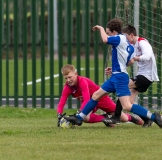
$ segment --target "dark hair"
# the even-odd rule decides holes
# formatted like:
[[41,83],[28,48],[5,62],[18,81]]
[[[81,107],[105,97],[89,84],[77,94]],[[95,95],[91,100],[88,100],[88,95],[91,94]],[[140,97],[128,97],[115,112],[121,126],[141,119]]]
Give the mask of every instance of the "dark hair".
[[122,32],[125,33],[129,34],[127,35],[134,34],[132,35],[137,36],[136,28],[135,27],[131,25],[126,25],[128,26],[124,26],[122,29]]
[[119,33],[123,32],[122,31],[123,20],[122,22],[122,20],[118,18],[113,18],[115,19],[111,19],[107,24],[106,27],[107,29],[108,27],[111,32],[115,31]]

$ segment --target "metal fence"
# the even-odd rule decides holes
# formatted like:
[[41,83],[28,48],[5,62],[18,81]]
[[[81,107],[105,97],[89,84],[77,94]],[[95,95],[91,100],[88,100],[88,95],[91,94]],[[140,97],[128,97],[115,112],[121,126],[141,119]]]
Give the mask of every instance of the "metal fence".
[[[98,33],[93,33],[91,29],[95,24],[99,24],[105,26],[110,19],[115,17],[117,4],[117,1],[113,0],[24,0],[0,0],[0,6],[1,10],[0,15],[0,43],[1,47],[0,52],[0,106],[5,105],[12,105],[16,107],[21,106],[25,107],[30,106],[35,107],[39,106],[43,108],[47,106],[54,109],[54,105],[58,103],[58,99],[62,91],[64,81],[60,71],[63,65],[67,63],[74,64],[79,75],[83,75],[92,78],[99,86],[104,80],[104,75],[103,71],[107,53],[107,45],[103,45]],[[160,91],[157,92],[160,100],[158,102],[161,106],[161,84],[159,82],[158,87]],[[72,99],[71,96],[68,100],[68,107],[72,108]],[[161,57],[158,61],[158,67],[161,68]],[[145,9],[151,9],[143,3]],[[140,29],[140,34],[146,31],[141,29]],[[153,95],[151,89],[149,93],[152,97]],[[145,18],[144,14],[140,18]],[[141,25],[145,24],[141,20]],[[153,28],[148,28],[150,32]],[[144,100],[143,96],[139,97]],[[151,23],[155,23],[151,19]],[[158,23],[159,27],[162,23]],[[159,74],[161,74],[161,70],[160,68]],[[79,102],[76,102],[78,107]],[[153,12],[149,15],[152,16]],[[159,51],[158,54],[162,54]]]

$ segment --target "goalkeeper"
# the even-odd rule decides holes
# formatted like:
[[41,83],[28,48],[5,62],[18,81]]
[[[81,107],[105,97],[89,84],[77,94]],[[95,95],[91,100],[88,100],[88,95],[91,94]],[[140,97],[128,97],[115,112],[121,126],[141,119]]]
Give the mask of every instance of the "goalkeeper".
[[[64,66],[63,67],[61,71],[66,81],[66,82],[64,86],[60,100],[57,108],[58,120],[58,128],[59,126],[60,120],[63,116],[62,114],[67,98],[71,95],[77,99],[81,101],[82,104],[81,105],[80,110],[82,110],[86,104],[90,99],[93,93],[99,89],[100,87],[93,82],[93,81],[88,78],[80,76],[78,76],[75,67],[72,65],[68,64]],[[88,114],[86,118],[85,117],[84,122],[89,123],[93,123],[102,122],[102,120],[108,116],[107,114],[99,115],[94,113],[99,109],[100,109],[104,111],[109,114],[113,114],[115,110],[116,106],[114,102],[110,99],[108,95],[105,95],[105,96],[101,98],[98,104],[93,110],[90,114]],[[143,125],[143,121],[136,115],[125,114],[123,112],[121,115],[121,120],[122,122],[126,122],[129,121],[139,125]],[[114,126],[112,125],[106,125],[109,126]]]

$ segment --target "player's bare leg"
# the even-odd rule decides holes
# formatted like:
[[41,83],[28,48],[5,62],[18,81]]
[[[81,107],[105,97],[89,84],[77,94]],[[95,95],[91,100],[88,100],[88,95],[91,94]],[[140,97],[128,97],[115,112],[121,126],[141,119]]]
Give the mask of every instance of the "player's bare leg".
[[[135,104],[137,102],[134,102],[135,97],[137,96],[139,92],[133,88],[136,88],[135,82],[130,79],[129,83],[129,87],[131,92],[130,100],[132,104]],[[153,121],[147,118],[142,118],[144,122],[142,127],[145,128],[150,127],[153,123]]]

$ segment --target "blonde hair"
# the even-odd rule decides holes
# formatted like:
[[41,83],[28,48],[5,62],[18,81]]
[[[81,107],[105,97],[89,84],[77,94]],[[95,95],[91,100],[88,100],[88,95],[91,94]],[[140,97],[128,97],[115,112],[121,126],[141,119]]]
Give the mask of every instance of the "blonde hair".
[[61,70],[61,71],[63,75],[67,75],[71,72],[76,72],[76,70],[74,66],[69,64],[64,65]]

